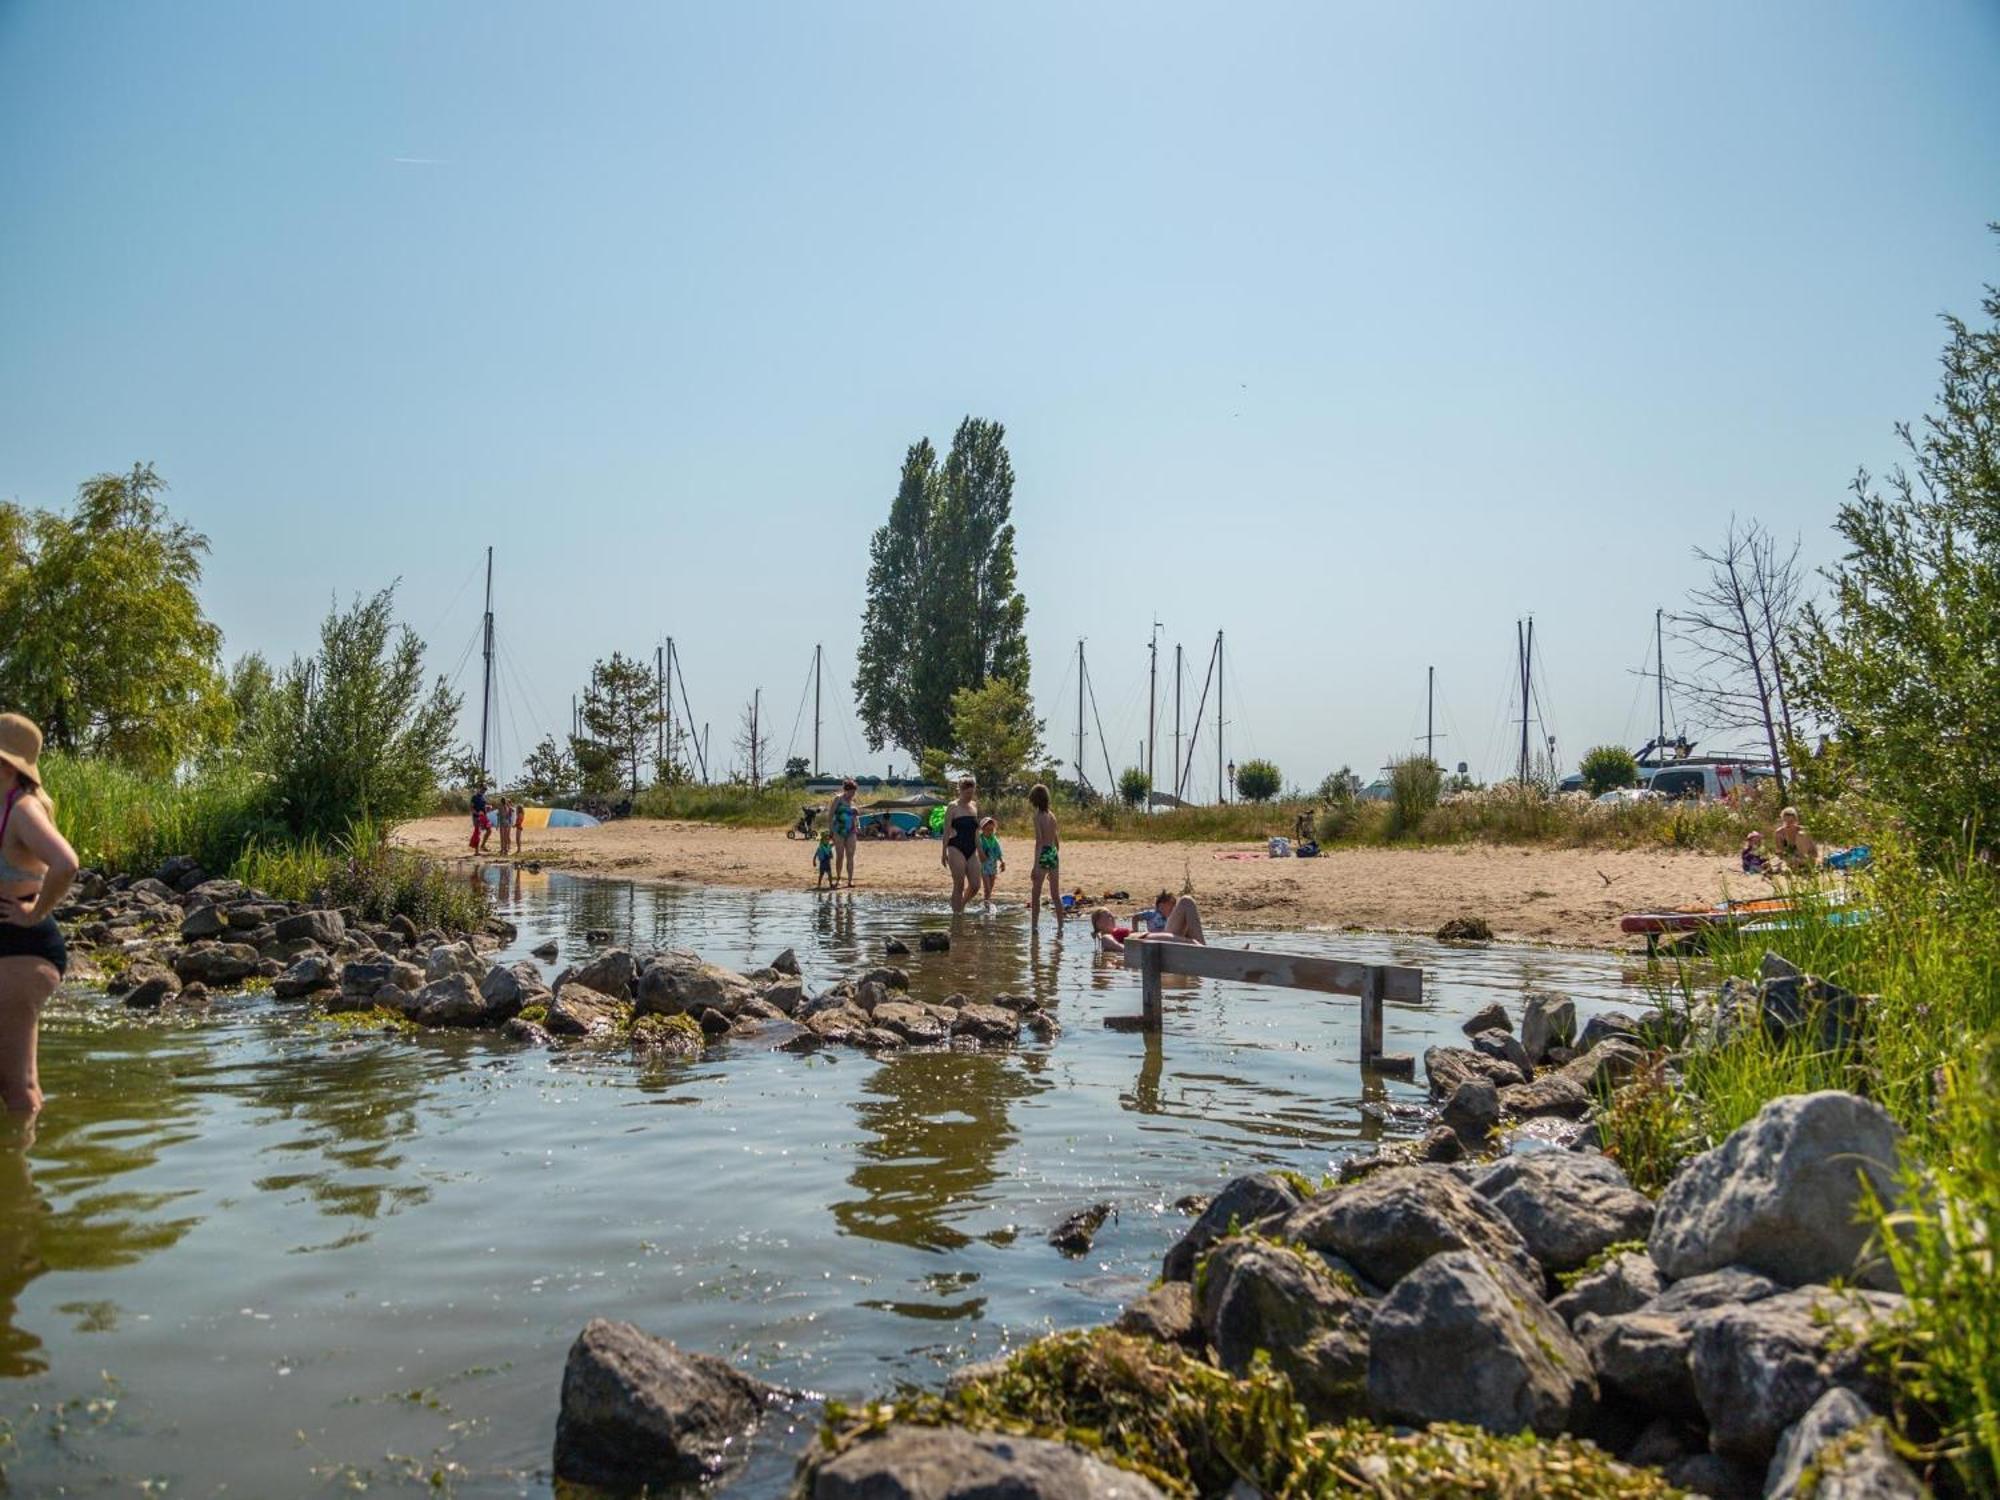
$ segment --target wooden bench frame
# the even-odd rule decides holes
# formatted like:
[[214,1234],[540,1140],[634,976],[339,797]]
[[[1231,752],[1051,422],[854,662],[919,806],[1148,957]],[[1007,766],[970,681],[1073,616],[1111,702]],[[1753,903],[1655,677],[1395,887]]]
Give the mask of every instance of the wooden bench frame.
[[1143,1011],[1139,1030],[1158,1035],[1163,1028],[1163,975],[1170,974],[1302,989],[1360,998],[1360,1060],[1365,1067],[1383,1057],[1383,1002],[1423,1002],[1423,976],[1420,968],[1390,965],[1372,965],[1332,959],[1149,939],[1127,942],[1123,953],[1125,967],[1141,974]]

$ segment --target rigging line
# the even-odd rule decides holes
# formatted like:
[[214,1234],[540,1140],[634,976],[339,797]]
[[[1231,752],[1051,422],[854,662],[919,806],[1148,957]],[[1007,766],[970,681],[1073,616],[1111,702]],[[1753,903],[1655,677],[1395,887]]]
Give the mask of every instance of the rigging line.
[[1215,664],[1215,655],[1212,649],[1210,661],[1204,676],[1201,695],[1197,705],[1188,740],[1188,746],[1185,764],[1180,773],[1175,796],[1185,797],[1186,788],[1191,777],[1196,745],[1199,739],[1208,691],[1213,679]]
[[708,782],[709,774],[705,758],[705,751],[699,731],[695,729],[695,722],[689,702],[684,672],[676,655],[674,664],[675,674],[679,681],[688,737],[704,782]]
[[556,723],[556,716],[552,714],[534,687],[532,678],[514,659],[506,643],[506,638],[496,629],[496,650],[510,665],[523,692],[526,706],[540,723],[547,725]]
[[429,633],[423,638],[427,641],[436,635],[437,630],[445,624],[472,580],[478,576],[481,560],[476,553],[474,561],[449,602],[433,624]]
[[810,666],[805,675],[800,698],[786,753],[788,759],[792,758],[797,749],[799,732],[802,722],[804,705],[810,694],[813,678],[813,672]]
[[[534,708],[521,673],[510,652],[496,640],[496,653],[502,669],[502,684],[511,679],[514,691],[506,696],[508,714],[513,717],[515,697],[519,696],[522,710],[528,714],[531,723],[540,722],[546,726],[546,715],[538,722],[534,716]],[[519,722],[515,717],[514,727],[517,738],[517,746],[526,744],[525,738],[520,737]]]
[[1107,743],[1104,738],[1094,690],[1094,683],[1086,665],[1083,676],[1092,710],[1093,719],[1097,726],[1100,748],[1105,762],[1107,781],[1107,794],[1116,790],[1117,778],[1111,767]]
[[479,642],[483,633],[483,620],[482,625],[476,628],[468,639],[458,659],[457,664],[448,680],[448,686],[455,689],[459,679],[472,652]]

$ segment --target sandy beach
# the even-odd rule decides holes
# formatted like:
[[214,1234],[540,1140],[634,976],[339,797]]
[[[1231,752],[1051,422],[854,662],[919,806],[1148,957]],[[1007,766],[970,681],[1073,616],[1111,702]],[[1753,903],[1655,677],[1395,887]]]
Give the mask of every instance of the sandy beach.
[[[1703,904],[1750,888],[1730,857],[1682,852],[1468,845],[1441,848],[1337,850],[1313,861],[1224,858],[1253,851],[1245,845],[1074,840],[1064,846],[1063,887],[1097,894],[1123,890],[1140,903],[1161,889],[1191,889],[1212,921],[1227,927],[1272,929],[1325,928],[1428,932],[1455,916],[1482,916],[1500,938],[1613,949],[1638,946],[1615,928],[1618,914],[1636,908]],[[548,830],[531,835],[529,858],[575,873],[771,889],[812,887],[812,844],[787,839],[782,831],[632,819],[581,830]],[[859,847],[857,888],[900,894],[943,895],[950,889],[934,842],[868,842]],[[466,857],[467,820],[444,815],[403,825],[397,841],[442,859]],[[996,892],[996,901],[1022,903],[1028,887],[1026,850],[1015,850]]]

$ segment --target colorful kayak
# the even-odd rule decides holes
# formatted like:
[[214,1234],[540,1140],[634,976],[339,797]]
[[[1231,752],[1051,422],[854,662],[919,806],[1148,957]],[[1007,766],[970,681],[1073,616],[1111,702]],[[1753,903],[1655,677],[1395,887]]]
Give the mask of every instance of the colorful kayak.
[[1772,897],[1744,901],[1725,902],[1711,907],[1628,913],[1620,918],[1620,930],[1628,933],[1653,935],[1696,931],[1738,924],[1790,914],[1796,905],[1790,897]]
[[537,830],[551,828],[578,828],[599,826],[600,820],[588,814],[564,808],[522,807],[519,811],[523,830]]

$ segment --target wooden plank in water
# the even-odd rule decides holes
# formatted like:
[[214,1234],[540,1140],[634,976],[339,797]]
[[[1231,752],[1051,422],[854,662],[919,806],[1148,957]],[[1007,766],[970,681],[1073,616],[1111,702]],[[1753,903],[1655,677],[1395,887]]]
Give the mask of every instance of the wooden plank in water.
[[1410,967],[1366,964],[1323,958],[1173,942],[1144,941],[1128,943],[1124,950],[1125,967],[1144,971],[1146,950],[1159,950],[1162,973],[1307,989],[1324,993],[1361,996],[1370,970],[1380,971],[1382,1000],[1422,1002],[1422,970]]

